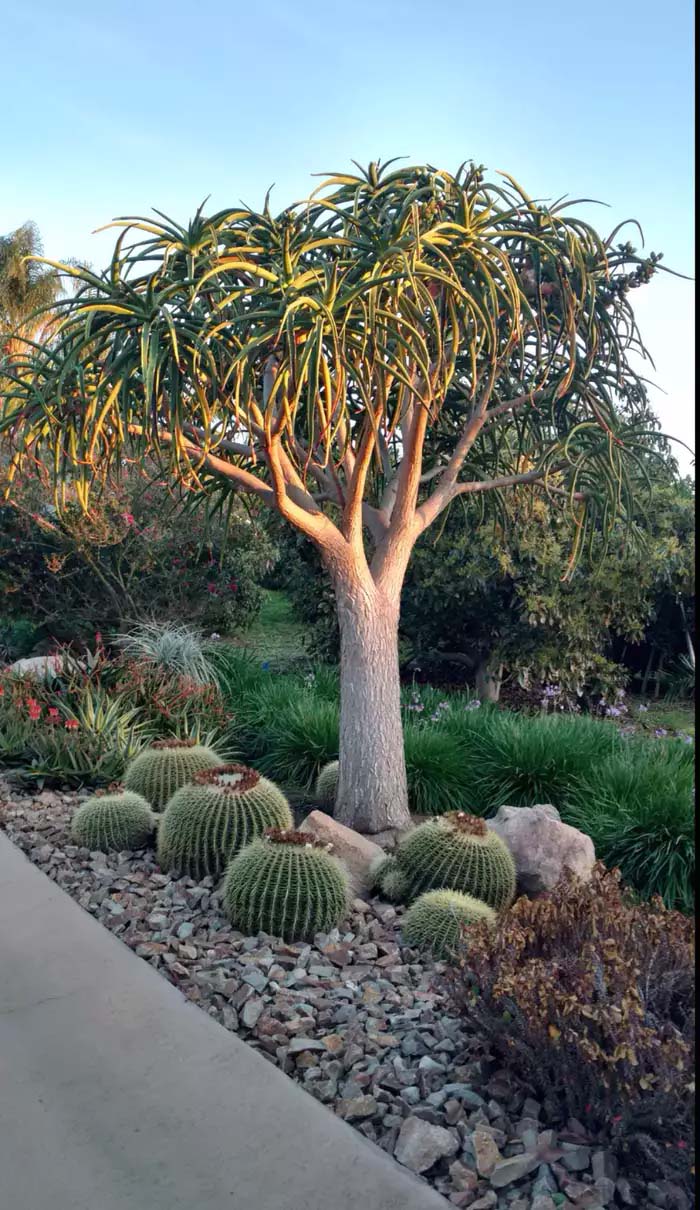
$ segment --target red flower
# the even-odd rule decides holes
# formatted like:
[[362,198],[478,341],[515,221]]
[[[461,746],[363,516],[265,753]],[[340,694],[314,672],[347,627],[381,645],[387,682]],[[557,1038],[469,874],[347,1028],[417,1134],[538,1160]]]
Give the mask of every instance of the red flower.
[[48,707],[48,717],[51,722],[57,721],[60,717],[58,709],[54,707]]
[[129,512],[125,512],[121,514],[121,516],[125,523],[129,526],[135,525],[135,520],[134,515]]
[[30,698],[27,700],[28,714],[30,719],[37,720],[41,717],[42,710],[40,705],[34,698]]
[[231,580],[228,586],[230,591],[232,592],[236,592],[237,590],[237,582],[233,580]]
[[206,586],[208,592],[214,595],[218,595],[218,590],[216,584],[213,582],[209,582]]
[[79,728],[79,722],[75,719],[67,719],[64,725],[66,730],[75,730]]

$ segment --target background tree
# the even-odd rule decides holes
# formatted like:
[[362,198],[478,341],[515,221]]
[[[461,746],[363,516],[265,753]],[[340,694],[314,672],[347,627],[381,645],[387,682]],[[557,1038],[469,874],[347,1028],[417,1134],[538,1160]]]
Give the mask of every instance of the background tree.
[[47,322],[46,308],[56,300],[62,291],[61,275],[56,268],[43,266],[35,258],[41,256],[43,250],[38,229],[35,223],[28,221],[14,231],[0,238],[0,371],[3,359],[16,358],[25,348],[25,340],[39,338]]
[[340,780],[336,811],[342,821],[371,832],[408,821],[397,640],[402,583],[415,542],[455,499],[537,482],[552,499],[560,492],[576,515],[575,555],[595,522],[606,529],[630,503],[627,467],[635,449],[616,435],[618,400],[634,415],[644,390],[628,361],[629,350],[643,351],[626,291],[651,277],[659,259],[604,239],[560,202],[547,206],[530,198],[511,178],[491,184],[473,163],[452,174],[429,167],[372,166],[360,174],[328,177],[310,198],[273,216],[267,203],[261,214],[242,207],[206,217],[200,210],[186,229],[162,217],[152,222],[124,218],[110,267],[101,275],[75,268],[76,294],[57,307],[62,317],[58,338],[18,373],[6,425],[16,442],[15,468],[36,459],[52,467],[59,486],[70,469],[86,509],[89,488],[125,458],[154,457],[185,491],[204,494],[210,508],[225,507],[231,492],[253,493],[316,545],[333,586],[341,638]]

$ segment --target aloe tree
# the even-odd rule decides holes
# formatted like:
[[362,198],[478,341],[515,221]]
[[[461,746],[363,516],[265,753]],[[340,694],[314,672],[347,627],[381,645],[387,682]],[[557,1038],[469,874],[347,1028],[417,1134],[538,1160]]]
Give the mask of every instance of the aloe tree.
[[58,304],[59,333],[18,372],[6,426],[15,444],[14,466],[50,465],[58,487],[70,475],[88,509],[90,491],[127,459],[154,458],[191,499],[203,497],[209,509],[227,508],[233,493],[249,493],[278,513],[317,547],[335,591],[341,636],[341,712],[339,820],[370,832],[406,824],[407,798],[400,711],[397,633],[401,587],[414,544],[457,498],[492,492],[494,500],[512,485],[530,483],[567,501],[576,518],[576,556],[592,523],[609,525],[626,505],[633,444],[616,436],[620,406],[631,415],[645,390],[627,360],[631,351],[644,352],[626,292],[652,275],[659,259],[601,237],[562,202],[547,206],[529,197],[509,176],[488,184],[481,167],[464,164],[455,175],[426,166],[397,168],[393,162],[326,178],[309,198],[273,216],[267,198],[261,214],[242,206],[207,216],[201,208],[186,228],[157,213],[156,220],[119,218],[120,233],[107,271],[55,266],[75,278],[73,296]]

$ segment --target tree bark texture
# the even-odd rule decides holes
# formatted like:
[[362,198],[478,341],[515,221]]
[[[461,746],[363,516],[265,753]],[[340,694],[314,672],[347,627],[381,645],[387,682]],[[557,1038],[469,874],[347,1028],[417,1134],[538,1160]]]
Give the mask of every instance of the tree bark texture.
[[476,673],[476,691],[478,699],[483,702],[494,703],[499,702],[503,670],[503,664],[493,664],[487,657],[478,665]]
[[339,782],[334,815],[339,821],[361,832],[372,833],[391,828],[405,828],[410,823],[401,711],[398,648],[399,601],[379,590],[371,581],[363,583],[348,572],[336,577],[336,595],[340,632],[341,686]]

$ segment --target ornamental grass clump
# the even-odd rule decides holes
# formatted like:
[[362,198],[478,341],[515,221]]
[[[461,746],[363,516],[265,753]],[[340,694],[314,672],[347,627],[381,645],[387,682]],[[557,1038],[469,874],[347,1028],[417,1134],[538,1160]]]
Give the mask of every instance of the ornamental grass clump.
[[157,821],[146,800],[136,793],[121,790],[120,785],[114,785],[105,790],[98,791],[80,806],[73,817],[71,825],[71,835],[76,844],[94,851],[101,852],[135,850],[144,848],[150,842]]
[[497,913],[486,904],[470,896],[456,891],[444,890],[434,890],[423,894],[410,906],[402,921],[403,940],[405,945],[430,951],[436,959],[447,959],[454,956],[463,940],[465,929],[476,923],[484,921],[491,926],[496,925]]
[[554,1127],[576,1117],[599,1144],[611,1148],[630,1175],[650,1180],[673,1178],[690,1190],[693,1156],[694,1044],[694,921],[666,908],[658,896],[649,903],[638,903],[622,885],[619,871],[609,871],[598,862],[589,881],[563,880],[546,896],[534,901],[522,896],[494,927],[475,925],[470,929],[469,942],[447,977],[447,985],[469,1035],[479,1039],[483,1056],[505,1067],[529,1094],[542,1099],[547,1120]]
[[347,910],[349,895],[349,879],[345,867],[311,834],[290,829],[268,829],[264,835],[241,851],[228,867],[224,883],[223,907],[234,927],[251,936],[263,932],[291,941],[312,939],[317,932],[326,932],[339,925]]
[[147,750],[140,753],[127,769],[125,777],[125,787],[143,796],[155,811],[162,811],[176,790],[190,782],[198,772],[221,765],[221,757],[212,749],[193,740],[179,739],[166,739],[154,742]]
[[516,885],[516,871],[512,855],[503,841],[488,828],[484,820],[461,812],[453,812],[422,824],[403,838],[396,851],[395,859],[406,880],[407,899],[413,899],[424,891],[435,889],[450,889],[460,891],[484,902],[499,912],[507,909],[514,899]]
[[204,770],[194,775],[192,782],[180,788],[171,798],[162,817],[158,838],[158,860],[161,868],[199,880],[209,875],[217,877],[224,871],[227,863],[236,853],[271,827],[286,828],[293,826],[293,816],[286,798],[278,787],[254,770],[238,764],[227,764]]

